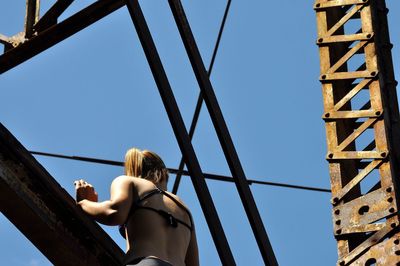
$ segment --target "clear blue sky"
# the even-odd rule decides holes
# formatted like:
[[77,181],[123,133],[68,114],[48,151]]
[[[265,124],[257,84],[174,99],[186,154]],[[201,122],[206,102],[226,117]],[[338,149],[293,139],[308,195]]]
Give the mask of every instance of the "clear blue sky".
[[[32,150],[117,160],[122,160],[126,149],[133,146],[154,150],[162,156],[168,167],[177,168],[181,155],[151,73],[126,8],[122,8],[101,21],[1,76],[0,120],[22,143],[27,149]],[[322,102],[321,87],[318,81],[319,69],[318,49],[316,45],[316,21],[312,1],[281,0],[277,1],[258,0],[248,1],[233,1],[211,80],[247,176],[253,179],[329,188],[328,165],[324,158],[326,151],[324,124],[322,120]],[[336,261],[336,244],[332,233],[330,194],[254,185],[252,191],[280,265],[334,265]],[[166,0],[141,1],[141,2],[185,121],[189,126],[199,90]],[[234,185],[213,181],[207,181],[238,265],[263,265],[262,261]],[[36,157],[66,190],[73,195],[73,181],[82,177],[95,185],[102,201],[108,197],[109,185],[113,178],[123,173],[122,168],[49,158]],[[208,66],[226,1],[204,0],[200,1],[182,1],[206,65]],[[49,265],[49,261],[1,214],[0,219],[0,245],[2,265]],[[230,175],[208,114],[204,107],[193,143],[204,172]],[[221,265],[192,185],[188,178],[184,178],[178,194],[192,209],[198,232],[201,265]],[[10,36],[22,30],[25,0],[0,2],[0,33]],[[400,2],[388,0],[390,27],[397,78],[399,78],[400,28]],[[79,10],[93,1],[75,2],[62,18]],[[125,246],[115,228],[103,227],[121,247]],[[55,1],[43,1],[44,9]],[[174,179],[171,175],[171,188]]]

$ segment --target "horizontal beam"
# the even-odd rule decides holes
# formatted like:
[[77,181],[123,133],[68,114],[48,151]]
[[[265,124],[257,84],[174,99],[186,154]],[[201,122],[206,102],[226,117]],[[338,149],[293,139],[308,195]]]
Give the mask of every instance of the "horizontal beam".
[[63,21],[41,32],[36,36],[34,36],[18,46],[9,50],[0,56],[0,74],[1,74],[24,62],[76,33],[101,19],[111,13],[125,5],[126,0],[99,0]]
[[0,210],[36,247],[55,265],[65,265],[67,261],[69,265],[122,265],[124,253],[102,229],[99,225],[92,220],[81,210],[77,207],[75,201],[14,137],[4,126],[0,124]]

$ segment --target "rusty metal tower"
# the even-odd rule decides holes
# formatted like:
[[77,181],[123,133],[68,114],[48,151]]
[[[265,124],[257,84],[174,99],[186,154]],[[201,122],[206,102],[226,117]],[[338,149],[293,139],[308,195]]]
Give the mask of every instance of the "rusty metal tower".
[[317,0],[314,5],[317,16],[318,35],[317,42],[319,47],[321,79],[324,103],[323,120],[325,120],[328,151],[327,156],[331,178],[334,232],[338,247],[338,265],[396,265],[400,263],[399,207],[400,145],[399,141],[400,131],[398,106],[391,54],[391,45],[388,32],[387,15],[388,10],[383,0]]

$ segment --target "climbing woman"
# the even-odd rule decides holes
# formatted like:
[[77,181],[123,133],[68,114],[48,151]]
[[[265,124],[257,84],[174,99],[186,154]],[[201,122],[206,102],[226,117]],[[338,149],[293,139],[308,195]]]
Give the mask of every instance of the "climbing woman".
[[155,152],[133,148],[127,151],[125,158],[125,174],[114,179],[111,185],[110,199],[102,202],[97,202],[97,194],[92,185],[82,180],[75,181],[76,197],[77,204],[81,207],[83,211],[95,220],[106,225],[119,225],[121,234],[126,239],[127,251],[124,265],[151,266],[170,266],[199,265],[198,250],[194,225],[191,214],[187,207],[179,197],[167,191],[168,172],[161,158]]

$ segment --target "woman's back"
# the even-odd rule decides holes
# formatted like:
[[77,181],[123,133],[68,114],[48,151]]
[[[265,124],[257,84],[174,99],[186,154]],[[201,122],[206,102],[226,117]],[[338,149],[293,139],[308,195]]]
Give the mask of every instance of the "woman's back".
[[124,166],[125,174],[114,179],[111,185],[110,199],[97,203],[98,198],[93,186],[82,179],[75,182],[77,204],[91,217],[102,224],[111,225],[123,225],[124,230],[123,235],[127,240],[127,253],[124,265],[159,266],[168,265],[181,266],[185,265],[192,266],[199,266],[198,250],[195,231],[190,212],[178,197],[165,191],[167,187],[168,177],[168,172],[161,158],[153,152],[145,150],[141,151],[133,147],[126,153]]
[[132,204],[130,214],[126,223],[127,231],[127,244],[128,248],[127,257],[127,261],[142,257],[154,256],[169,262],[175,266],[186,265],[185,261],[187,252],[192,236],[193,226],[191,216],[183,202],[176,196],[170,193],[160,190],[150,181],[143,179],[132,177],[133,191]]

